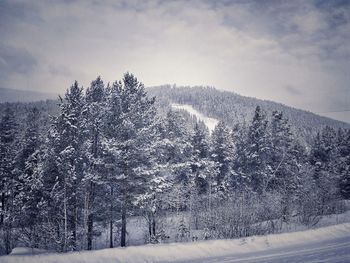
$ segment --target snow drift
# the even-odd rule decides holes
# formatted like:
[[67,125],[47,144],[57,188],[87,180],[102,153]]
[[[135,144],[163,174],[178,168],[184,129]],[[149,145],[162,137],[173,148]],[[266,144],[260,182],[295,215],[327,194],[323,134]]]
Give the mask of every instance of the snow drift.
[[204,241],[192,243],[180,243],[153,245],[138,246],[123,248],[106,249],[95,251],[74,252],[63,254],[51,253],[53,254],[27,255],[13,255],[0,257],[0,262],[5,263],[54,263],[66,262],[79,263],[99,262],[108,263],[115,263],[119,262],[128,263],[151,262],[173,262],[193,260],[198,260],[213,257],[220,257],[230,255],[255,252],[275,248],[289,247],[295,245],[300,245],[346,237],[350,236],[350,223],[336,225],[305,231],[262,236],[255,236],[242,239],[227,240]]

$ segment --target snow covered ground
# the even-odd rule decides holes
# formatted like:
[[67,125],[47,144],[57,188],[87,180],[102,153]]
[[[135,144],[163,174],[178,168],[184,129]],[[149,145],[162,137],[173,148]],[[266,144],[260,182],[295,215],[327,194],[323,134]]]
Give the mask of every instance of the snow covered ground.
[[58,263],[62,262],[83,263],[116,263],[120,262],[127,263],[154,262],[239,262],[349,262],[350,258],[350,223],[340,224],[316,229],[297,232],[279,234],[263,236],[255,236],[243,239],[203,241],[188,243],[180,243],[153,245],[136,246],[124,248],[105,249],[94,251],[74,252],[63,254],[51,253],[35,255],[18,255],[14,254],[9,256],[0,257],[0,263]]
[[[140,216],[129,217],[127,224],[127,244],[131,246],[134,245],[143,245],[146,241],[148,237],[148,224],[145,218]],[[165,235],[170,237],[163,242],[169,243],[176,242],[176,235],[178,232],[178,227],[179,223],[182,218],[188,223],[188,214],[184,213],[169,213],[162,218],[158,218],[158,227],[161,227],[164,231]],[[344,213],[340,214],[335,214],[322,216],[317,223],[312,228],[316,228],[345,223],[350,223],[350,209]],[[93,248],[98,249],[109,248],[109,228],[103,228],[101,231],[101,235],[95,238],[93,242]],[[304,225],[298,222],[296,218],[291,220],[288,224],[284,223],[279,231],[281,233],[300,231],[306,230],[310,227]],[[204,229],[195,230],[191,227],[188,240],[189,242],[193,236],[198,237],[198,240],[203,240],[205,233]],[[266,224],[265,222],[261,222],[258,227],[263,232],[267,232],[267,229],[270,228],[270,224]],[[120,241],[117,237],[116,244]]]
[[208,128],[210,132],[212,132],[217,124],[218,122],[218,120],[213,118],[210,118],[204,115],[195,109],[190,105],[184,104],[171,104],[171,107],[174,109],[184,110],[191,114],[192,115],[196,116],[196,118],[204,122],[205,124]]

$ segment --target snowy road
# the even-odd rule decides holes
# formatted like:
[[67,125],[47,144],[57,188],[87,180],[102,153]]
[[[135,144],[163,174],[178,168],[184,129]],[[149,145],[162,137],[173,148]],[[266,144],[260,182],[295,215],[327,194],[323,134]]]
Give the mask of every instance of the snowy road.
[[297,246],[281,249],[270,249],[265,251],[231,256],[227,256],[218,258],[212,258],[207,260],[191,261],[187,261],[185,262],[200,263],[198,262],[207,263],[233,263],[238,262],[249,263],[253,263],[257,262],[262,263],[278,263],[321,262],[329,262],[346,263],[350,262],[350,237],[346,237],[324,242],[309,244],[306,246]]

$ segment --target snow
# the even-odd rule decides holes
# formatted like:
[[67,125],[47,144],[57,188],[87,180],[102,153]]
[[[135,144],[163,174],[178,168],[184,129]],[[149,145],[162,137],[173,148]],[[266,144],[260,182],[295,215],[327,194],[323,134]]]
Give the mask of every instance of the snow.
[[[120,262],[127,263],[154,262],[188,262],[192,261],[201,262],[205,259],[222,258],[227,257],[233,259],[240,255],[254,255],[254,253],[263,253],[270,250],[274,251],[278,250],[277,256],[288,256],[288,248],[295,246],[299,246],[312,251],[312,247],[317,248],[316,243],[339,240],[346,240],[342,246],[345,250],[346,256],[349,256],[347,252],[348,248],[343,245],[349,245],[350,229],[350,223],[345,223],[326,227],[297,232],[279,234],[263,236],[254,236],[243,239],[203,241],[188,243],[178,243],[154,245],[135,246],[124,248],[105,249],[94,251],[74,252],[63,254],[52,253],[26,256],[16,254],[0,258],[0,263],[54,263],[66,262],[79,263],[97,263],[102,262],[107,263],[111,262],[116,263]],[[235,260],[226,262],[237,262]]]
[[192,107],[192,105],[184,104],[178,104],[172,103],[171,106],[173,109],[184,110],[191,114],[192,115],[196,116],[196,118],[204,122],[205,124],[208,128],[210,132],[212,132],[219,121],[217,119],[208,117],[204,115]]
[[32,255],[37,254],[48,253],[48,251],[43,249],[34,248],[22,247],[17,247],[12,250],[11,255]]
[[[148,222],[143,216],[134,216],[129,218],[128,217],[127,228],[127,244],[131,246],[139,245],[143,245],[148,237]],[[189,214],[185,212],[180,212],[178,213],[167,213],[163,218],[159,218],[158,222],[158,226],[163,229],[164,233],[168,238],[162,242],[166,243],[177,242],[177,237],[179,223],[183,217],[188,223]],[[322,216],[314,227],[315,228],[323,227],[337,224],[350,223],[350,209],[346,212],[341,214],[334,214]],[[280,233],[303,231],[311,228],[298,222],[297,218],[293,218],[289,223],[283,223]],[[93,249],[101,249],[109,247],[109,228],[101,228],[101,235],[95,238],[93,244]],[[191,227],[190,231],[188,241],[192,241],[192,237],[198,237],[198,240],[203,240],[206,234],[204,229],[195,230]],[[260,222],[260,229],[267,231],[270,227],[270,220],[265,222]],[[276,221],[276,225],[281,223]]]

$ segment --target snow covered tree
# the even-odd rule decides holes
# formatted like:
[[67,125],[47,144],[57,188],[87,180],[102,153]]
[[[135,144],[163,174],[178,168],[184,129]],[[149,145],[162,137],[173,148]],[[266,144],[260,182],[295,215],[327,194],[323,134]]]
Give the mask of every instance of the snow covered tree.
[[267,128],[268,122],[265,114],[258,105],[255,110],[254,116],[252,121],[249,127],[247,135],[247,141],[245,146],[244,155],[244,162],[243,166],[244,174],[249,177],[248,179],[253,190],[254,191],[260,193],[265,189],[268,182],[270,178],[269,177],[271,174],[271,170],[268,165],[269,151],[270,153],[271,147],[270,136]]
[[87,167],[86,172],[84,175],[83,181],[85,185],[85,195],[84,214],[86,225],[87,249],[92,250],[92,243],[94,232],[94,219],[96,198],[101,178],[101,173],[103,165],[103,161],[101,157],[102,153],[102,135],[104,110],[104,106],[106,99],[106,93],[104,83],[99,75],[96,80],[92,81],[90,87],[87,88],[85,97],[86,102],[83,109],[84,122],[85,122],[84,126],[87,134],[87,139],[85,142],[85,150],[87,154]]
[[332,208],[330,203],[339,193],[339,184],[340,176],[337,172],[336,166],[336,159],[335,159],[337,150],[336,147],[336,132],[330,126],[326,126],[322,131],[318,133],[314,141],[310,155],[310,162],[314,168],[313,178],[319,195],[321,210],[321,214],[330,212],[332,211],[326,211]]
[[39,203],[42,199],[42,189],[41,172],[40,174],[42,155],[41,146],[43,142],[40,133],[40,111],[34,106],[27,115],[25,131],[23,138],[21,141],[21,148],[18,153],[16,159],[16,173],[18,173],[19,186],[18,184],[19,193],[15,198],[15,204],[17,208],[16,219],[18,227],[26,228],[28,229],[27,236],[29,245],[32,247],[38,247],[38,243],[39,241],[37,225],[39,225],[39,216],[40,214]]
[[279,191],[282,195],[282,218],[286,221],[289,217],[292,210],[292,204],[299,182],[300,154],[303,154],[303,150],[300,145],[293,137],[290,126],[287,119],[284,117],[282,112],[273,111],[270,127],[271,149],[268,158],[268,165],[271,171],[266,188],[272,191]]
[[121,246],[126,246],[126,219],[132,205],[136,200],[138,195],[145,193],[149,184],[152,174],[150,164],[151,164],[150,147],[152,145],[154,136],[154,125],[156,114],[156,110],[154,104],[155,100],[148,97],[143,84],[139,82],[135,76],[126,72],[122,81],[114,83],[112,90],[115,101],[114,121],[110,123],[110,129],[117,131],[112,137],[112,143],[109,151],[113,151],[116,157],[115,164],[119,173],[115,179],[119,186],[120,190],[122,226],[121,227]]
[[5,253],[10,254],[13,245],[12,241],[13,213],[13,202],[16,190],[17,177],[15,179],[14,166],[14,161],[16,154],[16,146],[17,124],[15,119],[14,112],[7,106],[1,120],[0,125],[0,179],[1,181],[0,186],[1,198],[0,225],[3,247]]
[[205,162],[209,161],[209,157],[210,149],[208,135],[207,131],[206,131],[197,124],[196,124],[194,129],[194,133],[191,140],[192,144],[192,158],[191,162],[192,174],[193,172],[195,181],[196,189],[199,194],[205,193],[207,189],[207,184],[206,179],[201,176],[200,170],[205,166]]
[[165,160],[167,164],[170,177],[174,184],[172,190],[169,195],[169,203],[178,212],[187,209],[189,204],[188,201],[194,185],[192,184],[193,180],[191,169],[192,146],[190,142],[191,132],[189,128],[186,124],[186,121],[181,111],[168,111],[165,119],[163,147]]
[[85,134],[83,114],[84,100],[82,90],[76,81],[66,92],[64,99],[61,99],[59,115],[54,119],[52,127],[49,133],[48,142],[48,148],[45,155],[48,160],[43,164],[44,172],[43,177],[44,187],[50,197],[48,207],[51,211],[49,214],[53,213],[53,218],[57,218],[57,226],[60,230],[57,238],[60,240],[60,249],[64,251],[77,249],[78,206],[79,196],[81,199],[81,186],[84,173],[84,164],[86,158],[83,146],[86,137]]
[[222,193],[226,192],[232,175],[232,169],[234,154],[234,148],[231,131],[225,124],[224,122],[220,121],[215,128],[212,134],[211,151],[211,159],[217,164],[219,168],[219,172],[216,179],[216,185],[217,191]]
[[339,130],[338,135],[338,155],[339,159],[337,161],[337,165],[338,171],[340,175],[340,191],[342,196],[347,199],[350,199],[350,129],[346,130]]

